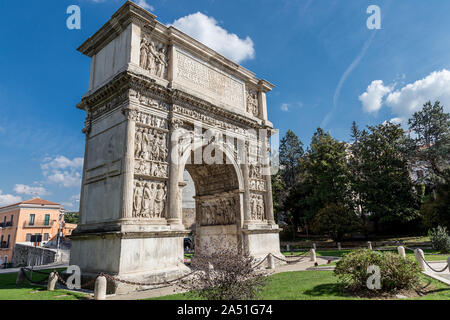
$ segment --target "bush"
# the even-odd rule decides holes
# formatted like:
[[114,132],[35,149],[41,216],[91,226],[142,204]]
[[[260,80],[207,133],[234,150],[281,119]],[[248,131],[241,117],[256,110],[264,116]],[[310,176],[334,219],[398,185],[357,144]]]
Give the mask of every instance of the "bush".
[[447,229],[448,228],[439,226],[435,229],[429,230],[429,236],[432,243],[432,245],[434,249],[439,251],[442,253],[448,253],[450,250],[450,238],[447,231]]
[[398,255],[391,253],[382,253],[370,250],[357,250],[344,255],[342,259],[338,261],[334,272],[341,282],[348,288],[359,290],[369,290],[367,287],[367,280],[371,274],[367,273],[368,266],[374,265],[380,267],[381,279],[381,287],[380,291],[385,292],[391,292],[406,289],[414,289],[420,284],[420,268],[414,260],[407,258],[405,259]]
[[253,268],[257,263],[253,257],[240,253],[235,248],[213,241],[203,253],[195,255],[192,262],[197,272],[178,285],[189,292],[188,294],[207,300],[252,300],[257,298],[260,294],[262,289],[266,284],[268,280],[264,272],[257,270]]

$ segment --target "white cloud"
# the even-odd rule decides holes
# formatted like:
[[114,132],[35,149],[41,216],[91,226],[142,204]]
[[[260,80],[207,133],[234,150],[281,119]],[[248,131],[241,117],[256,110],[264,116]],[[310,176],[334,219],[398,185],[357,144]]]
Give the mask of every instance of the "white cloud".
[[283,103],[280,108],[282,110],[280,111],[287,112],[289,111],[290,104],[284,103]]
[[63,156],[58,156],[53,159],[49,158],[44,159],[44,163],[40,166],[43,171],[43,174],[49,182],[57,184],[64,187],[78,187],[81,183],[81,169],[83,165],[83,158],[75,158],[71,160]]
[[33,187],[21,184],[16,184],[14,188],[14,190],[17,194],[21,194],[34,196],[38,196],[38,197],[49,194],[47,190],[43,187]]
[[444,70],[433,72],[426,77],[411,84],[408,84],[399,90],[397,90],[389,94],[386,99],[386,105],[390,107],[394,113],[405,119],[410,117],[415,112],[419,111],[428,100],[432,102],[439,100],[445,108],[445,112],[450,112],[450,71],[445,69]]
[[134,0],[135,3],[143,8],[148,10],[150,11],[154,11],[154,7],[152,5],[148,4],[146,0]]
[[383,104],[389,107],[396,116],[391,122],[395,120],[398,123],[404,123],[415,112],[419,111],[428,100],[432,102],[439,100],[444,107],[444,112],[450,112],[450,70],[442,69],[444,70],[432,72],[424,78],[408,84],[397,90],[394,90],[394,86],[387,87],[383,85],[383,80],[376,80],[371,83],[366,92],[362,94],[359,98],[362,102],[364,111],[369,112],[374,112],[379,110]]
[[0,190],[0,207],[9,205],[23,201],[21,200],[23,199],[19,196],[15,196],[10,194],[4,194],[3,195],[2,190]]
[[171,25],[199,41],[228,58],[238,63],[239,63],[247,59],[253,59],[255,54],[254,44],[251,38],[247,36],[245,39],[241,39],[235,34],[231,33],[219,26],[217,21],[213,17],[209,17],[199,12],[180,18],[173,22]]
[[383,81],[381,80],[375,80],[370,84],[365,92],[359,96],[359,99],[362,103],[364,112],[373,113],[378,111],[382,106],[383,102],[382,100],[386,95],[392,91],[392,87],[384,86]]

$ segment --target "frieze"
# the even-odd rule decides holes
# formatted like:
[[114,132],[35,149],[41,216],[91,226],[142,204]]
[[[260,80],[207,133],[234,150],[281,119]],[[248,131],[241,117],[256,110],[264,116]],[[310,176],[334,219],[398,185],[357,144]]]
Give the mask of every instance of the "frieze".
[[141,160],[136,160],[135,163],[135,175],[167,179],[168,177],[168,164],[164,163],[151,161]]
[[160,42],[151,39],[150,35],[144,34],[141,40],[140,49],[140,67],[148,71],[152,75],[162,78],[167,78],[168,62],[167,51],[168,53],[168,46]]
[[250,208],[251,216],[252,220],[259,221],[263,221],[265,217],[264,198],[264,196],[260,194],[251,194],[250,197]]
[[201,218],[200,223],[203,226],[226,225],[236,224],[236,216],[239,211],[239,198],[235,195],[230,196],[223,196],[207,200],[198,200],[198,204],[200,205]]
[[167,134],[163,133],[156,129],[145,128],[141,127],[137,127],[135,134],[135,158],[139,159],[157,161],[162,162],[166,162],[168,154],[167,139]]
[[254,90],[250,89],[246,92],[247,98],[247,112],[251,114],[256,117],[260,116],[259,115],[258,95],[258,93]]
[[133,217],[136,218],[159,219],[164,218],[165,214],[167,198],[167,187],[165,182],[152,181],[143,179],[135,179],[134,183],[133,204]]

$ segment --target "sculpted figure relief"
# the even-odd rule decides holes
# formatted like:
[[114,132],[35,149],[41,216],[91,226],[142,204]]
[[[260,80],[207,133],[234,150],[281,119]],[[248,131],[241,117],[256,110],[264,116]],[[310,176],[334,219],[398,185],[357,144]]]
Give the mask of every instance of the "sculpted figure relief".
[[163,78],[165,78],[168,65],[167,58],[167,48],[164,44],[153,41],[149,37],[144,36],[141,41],[140,56],[140,66],[144,69],[150,71],[151,74]]
[[250,189],[252,190],[261,191],[265,191],[265,181],[261,180],[251,180],[250,183]]
[[161,182],[154,182],[142,180],[135,181],[134,194],[133,213],[133,217],[138,218],[163,218],[165,209],[167,190],[165,183]]
[[221,198],[201,201],[201,225],[205,226],[222,225],[227,225],[234,224],[236,221],[237,204],[238,202],[235,197],[230,197],[226,198]]
[[142,160],[137,160],[135,163],[135,173],[139,175],[152,176],[152,177],[161,178],[167,178],[168,176],[168,166],[167,164],[148,161]]
[[252,220],[257,220],[261,221],[264,220],[264,200],[263,195],[253,194],[251,196],[251,214]]
[[259,115],[258,101],[257,92],[253,90],[248,90],[247,93],[247,112],[251,113],[252,115],[257,116]]
[[166,134],[162,133],[155,129],[141,128],[137,128],[135,136],[135,158],[138,159],[150,160],[162,162],[166,162],[166,160],[168,153]]
[[167,121],[163,119],[147,113],[139,112],[138,116],[137,121],[143,124],[158,128],[165,129],[167,129]]

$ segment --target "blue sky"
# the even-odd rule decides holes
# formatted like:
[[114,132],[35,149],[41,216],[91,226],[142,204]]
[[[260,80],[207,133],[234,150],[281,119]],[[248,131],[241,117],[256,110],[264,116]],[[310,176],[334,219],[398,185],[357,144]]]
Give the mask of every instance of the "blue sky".
[[[450,2],[446,0],[421,1],[363,0],[346,1],[328,0],[198,0],[194,1],[166,0],[136,0],[142,5],[147,5],[162,23],[173,24],[206,43],[277,86],[268,96],[269,117],[282,136],[288,128],[294,130],[304,143],[308,145],[315,128],[322,126],[340,140],[348,140],[350,124],[353,120],[364,126],[391,120],[402,123],[427,100],[441,99],[449,112],[450,100],[450,54]],[[102,26],[124,2],[120,0],[72,0],[22,1],[1,1],[0,34],[3,48],[0,52],[0,205],[37,196],[64,204],[68,210],[77,210],[85,136],[81,132],[85,114],[74,107],[88,88],[89,59],[76,51],[77,47]],[[81,8],[81,30],[70,30],[66,28],[67,7],[74,4]],[[365,23],[370,16],[366,11],[369,5],[378,5],[381,10],[381,30],[369,30]]]

